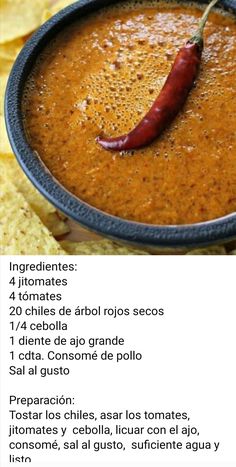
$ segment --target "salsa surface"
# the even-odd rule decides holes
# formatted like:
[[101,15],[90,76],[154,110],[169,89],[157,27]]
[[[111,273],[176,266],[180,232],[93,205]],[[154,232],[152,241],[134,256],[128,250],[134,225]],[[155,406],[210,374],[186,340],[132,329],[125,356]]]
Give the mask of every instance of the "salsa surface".
[[150,147],[124,154],[109,152],[101,148],[94,139],[99,135],[116,136],[128,132],[137,124],[153,103],[163,85],[178,50],[194,32],[202,12],[198,7],[151,1],[132,1],[103,10],[69,26],[48,45],[36,64],[26,86],[23,102],[24,123],[30,145],[39,155],[53,175],[71,192],[81,199],[106,212],[119,217],[140,222],[163,225],[186,224],[210,220],[236,211],[236,25],[235,18],[215,12],[211,14],[205,29],[205,46],[200,74],[185,106],[172,125]]

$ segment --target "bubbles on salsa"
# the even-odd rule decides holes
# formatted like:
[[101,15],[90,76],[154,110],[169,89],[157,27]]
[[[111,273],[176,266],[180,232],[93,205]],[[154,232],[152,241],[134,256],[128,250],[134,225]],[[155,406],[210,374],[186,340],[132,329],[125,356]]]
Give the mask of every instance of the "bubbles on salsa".
[[[178,49],[192,33],[200,13],[198,8],[193,10],[171,2],[171,7],[156,1],[119,2],[120,11],[115,6],[71,25],[49,44],[37,64],[25,90],[24,109],[26,130],[32,147],[36,149],[50,170],[66,188],[87,202],[114,215],[143,222],[168,224],[200,221],[210,217],[210,204],[216,216],[232,197],[231,188],[236,179],[235,155],[235,117],[226,110],[232,107],[232,84],[235,72],[235,36],[232,25],[227,32],[224,21],[214,14],[206,29],[206,43],[201,72],[183,111],[157,141],[140,151],[118,154],[103,151],[96,142],[96,137],[102,133],[115,136],[132,129],[152,104],[163,84]],[[222,130],[222,112],[224,116],[224,134]],[[141,194],[137,201],[137,193]],[[225,150],[227,140],[227,155]]]

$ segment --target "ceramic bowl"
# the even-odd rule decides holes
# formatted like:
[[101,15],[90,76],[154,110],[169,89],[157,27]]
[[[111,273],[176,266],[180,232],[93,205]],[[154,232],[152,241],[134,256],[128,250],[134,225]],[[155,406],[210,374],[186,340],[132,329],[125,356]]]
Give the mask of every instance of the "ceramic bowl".
[[[86,228],[102,235],[119,241],[128,243],[145,248],[160,248],[164,251],[174,251],[229,241],[236,238],[236,213],[210,221],[191,225],[166,226],[150,225],[121,219],[108,214],[97,209],[82,201],[70,193],[55,179],[42,162],[36,152],[32,150],[27,141],[23,126],[21,106],[22,92],[28,76],[38,56],[49,41],[66,26],[74,21],[99,9],[115,3],[115,0],[80,0],[60,12],[42,26],[31,38],[26,44],[15,62],[9,79],[6,93],[5,112],[7,130],[12,148],[22,168],[28,177],[36,187],[51,203],[68,216]],[[233,11],[236,15],[236,0],[227,0],[220,2],[219,7]]]

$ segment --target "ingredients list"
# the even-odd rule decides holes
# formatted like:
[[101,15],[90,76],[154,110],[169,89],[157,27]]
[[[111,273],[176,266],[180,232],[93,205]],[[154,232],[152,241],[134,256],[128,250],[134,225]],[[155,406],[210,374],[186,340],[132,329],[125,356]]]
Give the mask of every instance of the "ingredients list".
[[[221,455],[225,448],[221,430],[214,424],[215,410],[207,409],[209,400],[207,393],[201,409],[186,385],[190,385],[185,356],[183,364],[179,358],[184,347],[179,341],[184,335],[179,325],[183,300],[175,294],[170,302],[162,284],[152,288],[153,280],[147,290],[133,283],[127,288],[127,272],[121,281],[120,270],[112,270],[113,278],[106,282],[106,269],[102,270],[100,261],[93,264],[94,257],[86,265],[82,258],[76,263],[53,261],[21,260],[6,262],[3,293],[4,333],[4,377],[8,384],[4,391],[4,465],[15,463],[37,463],[40,455],[43,465],[57,463],[59,459],[68,462],[77,462],[78,458],[87,461],[96,455],[101,460],[139,459],[148,455],[151,460],[176,457],[180,459],[202,456],[210,457]],[[186,349],[193,353],[188,336],[185,342]],[[191,329],[192,324],[187,315],[184,320]],[[140,275],[135,276],[140,285]],[[174,329],[171,317],[175,320]],[[126,285],[122,290],[121,283]],[[179,355],[176,361],[175,352]]]

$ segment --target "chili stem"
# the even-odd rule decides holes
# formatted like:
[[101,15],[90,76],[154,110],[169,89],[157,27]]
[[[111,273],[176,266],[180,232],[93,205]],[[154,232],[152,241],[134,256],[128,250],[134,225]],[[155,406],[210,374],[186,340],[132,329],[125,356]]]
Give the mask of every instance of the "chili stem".
[[148,112],[132,131],[126,134],[112,138],[106,138],[98,137],[97,141],[104,149],[118,151],[124,151],[136,149],[143,147],[149,144],[162,133],[165,129],[173,120],[183,106],[192,88],[199,69],[204,44],[203,37],[203,32],[209,13],[218,0],[212,0],[207,7],[200,21],[196,32],[188,42],[180,50],[177,56],[166,81],[159,95]]
[[196,32],[192,37],[189,42],[192,43],[196,43],[201,44],[203,40],[203,34],[204,28],[208,18],[209,14],[211,11],[213,7],[219,0],[212,0],[207,7],[204,12],[199,24],[198,28]]

